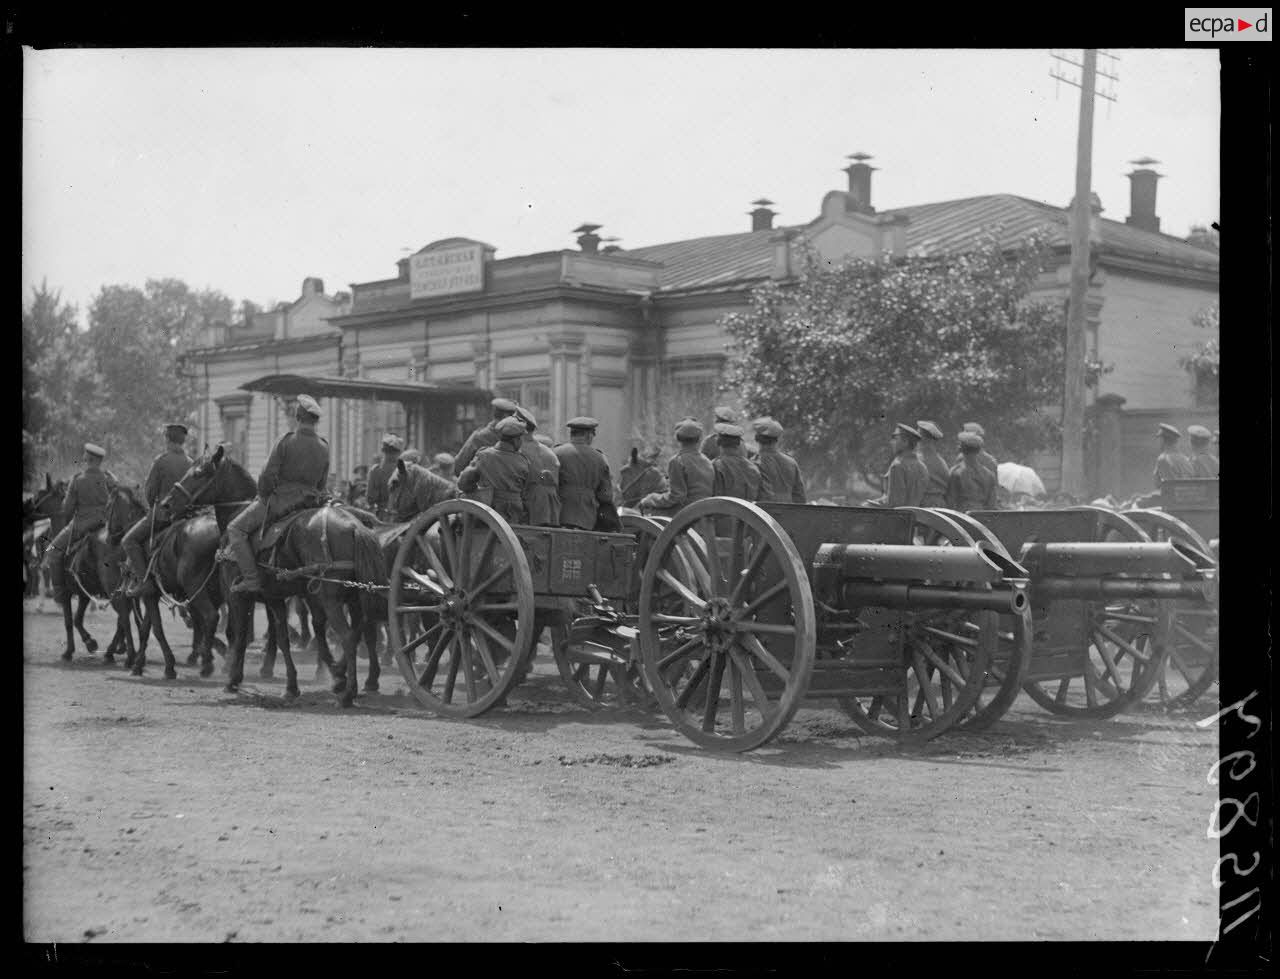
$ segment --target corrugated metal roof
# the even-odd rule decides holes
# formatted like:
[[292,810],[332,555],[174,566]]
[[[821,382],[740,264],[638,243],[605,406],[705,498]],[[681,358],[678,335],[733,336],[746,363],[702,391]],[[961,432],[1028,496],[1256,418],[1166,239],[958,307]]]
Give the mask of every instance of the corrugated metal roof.
[[[1068,212],[1062,208],[1018,196],[1000,194],[913,206],[880,213],[907,216],[906,241],[908,250],[929,255],[962,250],[975,244],[984,229],[994,229],[1002,245],[1011,246],[1038,227],[1048,230],[1052,245],[1069,247]],[[707,289],[768,278],[772,267],[774,246],[771,239],[779,229],[698,238],[625,250],[622,254],[663,264],[659,293]],[[1219,256],[1173,236],[1149,231],[1103,218],[1103,252],[1134,257],[1207,272],[1217,272],[1220,266]]]

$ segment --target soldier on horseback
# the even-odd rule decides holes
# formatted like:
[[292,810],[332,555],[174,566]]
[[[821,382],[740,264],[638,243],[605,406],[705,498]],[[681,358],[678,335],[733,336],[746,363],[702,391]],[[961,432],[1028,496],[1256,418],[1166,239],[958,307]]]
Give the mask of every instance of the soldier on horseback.
[[299,395],[295,415],[298,429],[283,436],[274,448],[258,481],[258,497],[228,524],[227,535],[232,554],[241,571],[241,576],[231,587],[232,592],[258,592],[261,588],[251,534],[265,525],[292,511],[317,504],[324,496],[329,468],[329,445],[315,430],[322,411],[317,402],[307,395]]
[[160,517],[157,512],[157,504],[184,475],[193,462],[183,449],[189,428],[179,423],[172,423],[165,426],[167,444],[166,451],[155,458],[147,478],[144,491],[146,501],[150,509],[148,515],[133,525],[126,534],[122,543],[127,559],[127,572],[132,580],[123,588],[127,597],[137,598],[143,590],[147,573],[147,557],[144,551],[144,542],[154,538],[155,533],[171,524],[174,516]]
[[85,443],[83,459],[85,469],[70,481],[63,505],[65,525],[49,545],[45,560],[48,567],[55,600],[62,602],[65,594],[64,581],[65,558],[69,550],[87,535],[103,526],[106,522],[108,509],[117,487],[117,481],[111,473],[102,468],[106,450],[93,443]]

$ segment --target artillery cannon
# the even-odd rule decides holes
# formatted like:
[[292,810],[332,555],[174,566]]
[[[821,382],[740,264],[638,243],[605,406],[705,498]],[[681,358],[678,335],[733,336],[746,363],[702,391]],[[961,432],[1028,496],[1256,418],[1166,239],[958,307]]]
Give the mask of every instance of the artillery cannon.
[[[645,674],[662,710],[682,733],[704,747],[743,752],[766,743],[783,729],[803,701],[836,700],[864,730],[914,741],[935,737],[970,712],[983,690],[997,643],[999,616],[1027,617],[1026,572],[998,547],[974,542],[953,520],[927,510],[886,510],[774,503],[755,505],[733,498],[710,498],[680,510],[651,545],[640,582],[639,627]],[[918,546],[912,541],[925,532],[949,546]]]
[[[1161,701],[1169,708],[1188,708],[1217,681],[1219,667],[1218,603],[1178,602],[1174,607],[1173,628],[1166,667],[1158,679],[1157,688]],[[1138,509],[1126,511],[1124,515],[1137,524],[1154,540],[1180,542],[1212,557],[1215,571],[1218,563],[1217,479],[1194,479],[1165,482],[1162,487],[1162,509]],[[1201,530],[1193,526],[1183,517],[1195,520]],[[1186,509],[1168,509],[1186,504]]]
[[1101,508],[1081,507],[1064,510],[1018,511],[976,511],[967,516],[951,514],[973,537],[1016,555],[1029,574],[1031,656],[1025,657],[1026,643],[1012,641],[1027,620],[1010,617],[1001,622],[1002,642],[994,657],[998,668],[988,681],[1001,692],[963,721],[968,728],[982,728],[1000,716],[999,701],[1011,702],[1019,684],[1040,706],[1059,715],[1096,718],[1111,717],[1145,697],[1162,675],[1171,644],[1175,601],[1207,609],[1217,597],[1211,557],[1182,541],[1154,542],[1137,523],[1125,516]]

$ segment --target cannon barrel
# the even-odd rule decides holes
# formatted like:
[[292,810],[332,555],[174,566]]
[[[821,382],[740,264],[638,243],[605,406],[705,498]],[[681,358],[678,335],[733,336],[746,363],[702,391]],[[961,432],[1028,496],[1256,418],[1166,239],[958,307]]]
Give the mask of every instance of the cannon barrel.
[[1179,541],[1157,543],[1111,542],[1086,543],[1034,542],[1024,544],[1018,562],[1026,567],[1034,580],[1049,578],[1096,578],[1121,574],[1136,578],[1152,578],[1162,575],[1198,579],[1213,567],[1213,558]]
[[971,547],[948,547],[903,545],[826,543],[819,546],[813,562],[814,572],[828,577],[833,574],[844,580],[887,581],[958,581],[993,584],[1010,579],[1026,579],[1030,575],[1021,565],[1010,560],[983,540]]
[[1097,576],[1079,577],[1035,577],[1030,586],[1032,599],[1037,605],[1050,600],[1076,599],[1098,601],[1117,599],[1141,599],[1213,601],[1214,581],[1208,578],[1184,580],[1149,578],[1105,578]]
[[1024,582],[1010,581],[995,584],[989,589],[968,589],[908,582],[884,582],[860,580],[851,580],[843,583],[841,595],[846,608],[873,606],[892,608],[948,608],[990,610],[1007,613],[1021,613],[1028,605],[1027,587]]

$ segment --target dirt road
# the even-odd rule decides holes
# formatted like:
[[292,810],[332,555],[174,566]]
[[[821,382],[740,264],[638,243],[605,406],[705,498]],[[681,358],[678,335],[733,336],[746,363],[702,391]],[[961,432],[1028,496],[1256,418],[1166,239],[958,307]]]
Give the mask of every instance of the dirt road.
[[[1216,733],[1193,724],[1216,707],[1169,715],[1154,707],[1104,723],[1062,722],[1044,713],[1025,697],[986,735],[949,735],[916,750],[862,735],[838,710],[802,710],[778,742],[744,756],[719,756],[693,747],[656,714],[589,714],[569,701],[546,657],[506,708],[469,723],[436,719],[409,699],[396,670],[384,674],[383,690],[343,712],[313,675],[313,657],[299,657],[303,697],[285,707],[282,679],[257,680],[258,648],[252,646],[242,694],[225,695],[221,673],[203,681],[190,666],[166,682],[154,657],[143,679],[82,654],[69,666],[60,663],[61,621],[28,605],[24,619],[24,935],[30,941],[539,941],[1212,939],[1218,922],[1211,877],[1218,845],[1205,834],[1218,791],[1205,778],[1217,756]],[[90,614],[91,631],[106,645],[107,616]]]

